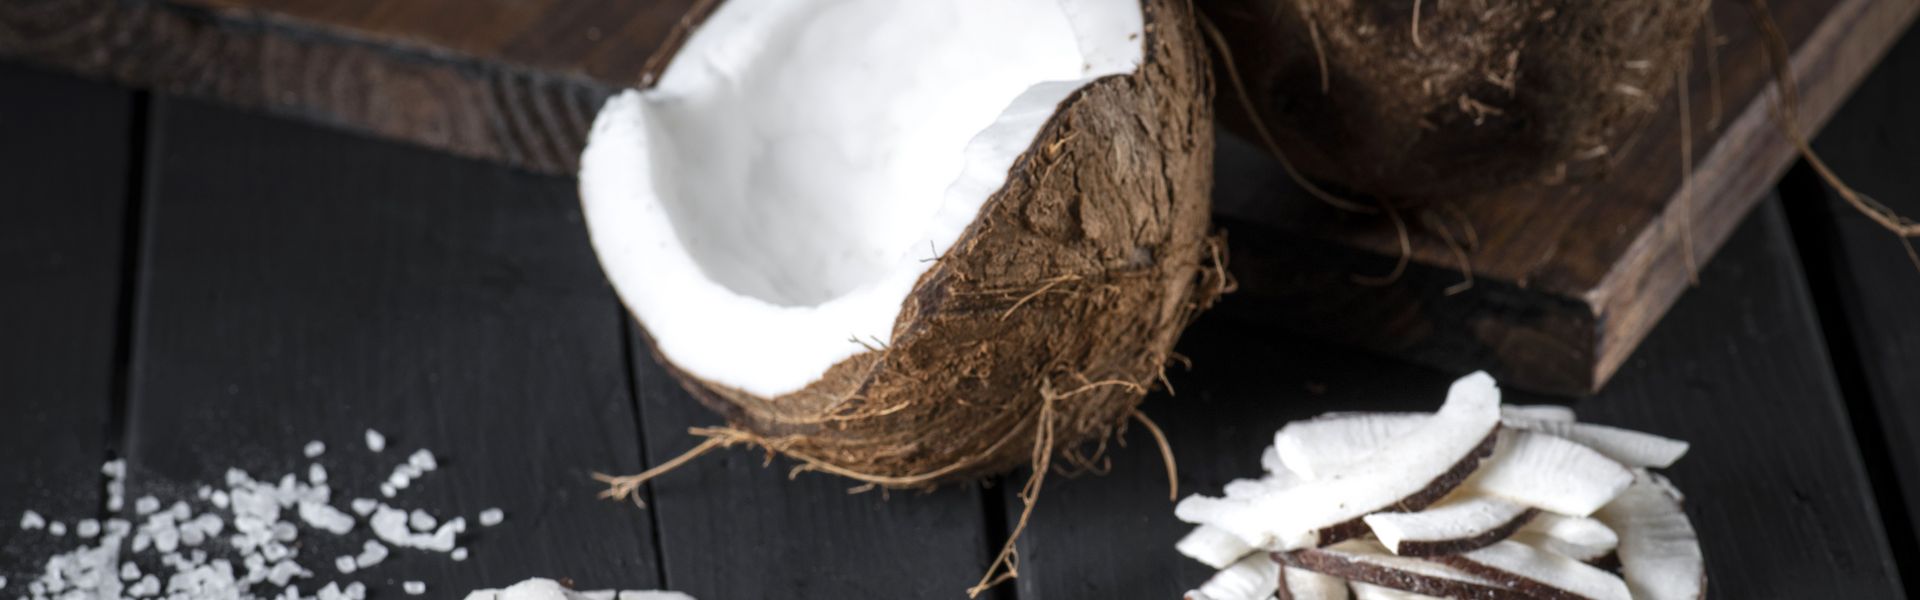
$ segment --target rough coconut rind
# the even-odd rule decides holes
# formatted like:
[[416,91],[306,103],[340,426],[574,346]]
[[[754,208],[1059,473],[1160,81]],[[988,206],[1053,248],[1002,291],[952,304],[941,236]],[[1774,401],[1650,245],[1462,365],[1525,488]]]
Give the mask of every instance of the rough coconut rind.
[[1144,63],[1132,74],[1105,77],[1076,90],[1062,102],[969,227],[917,282],[894,322],[890,343],[847,358],[799,391],[768,399],[701,379],[660,360],[701,402],[725,417],[736,431],[727,441],[756,443],[817,468],[890,487],[921,488],[990,475],[1030,461],[1040,427],[1051,429],[1052,449],[1068,451],[1115,431],[1158,378],[1182,328],[1230,285],[1218,261],[1224,248],[1208,232],[1213,147],[1210,74],[1186,3],[1169,0],[1144,1]]
[[[1356,191],[1395,198],[1429,198],[1469,193],[1519,181],[1544,178],[1562,166],[1602,166],[1627,135],[1659,107],[1710,4],[1704,0],[1590,2],[1575,0],[1490,0],[1481,2],[1300,0],[1213,0],[1201,6],[1222,32],[1253,105],[1287,157],[1310,177],[1336,182]],[[1229,127],[1256,141],[1250,118],[1231,91],[1219,96],[1222,117]]]

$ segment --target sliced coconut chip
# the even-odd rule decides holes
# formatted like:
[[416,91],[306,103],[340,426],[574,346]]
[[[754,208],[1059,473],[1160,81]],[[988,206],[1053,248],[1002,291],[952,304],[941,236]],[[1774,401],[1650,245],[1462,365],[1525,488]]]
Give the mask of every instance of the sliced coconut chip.
[[1221,570],[1195,590],[1190,591],[1184,596],[1186,600],[1269,600],[1276,592],[1279,582],[1281,565],[1270,556],[1262,555],[1252,555],[1244,558]]
[[1658,475],[1642,472],[1625,492],[1598,513],[1597,518],[1611,527],[1619,534],[1618,556],[1627,585],[1637,600],[1694,600],[1705,597],[1706,579],[1703,555],[1695,532],[1683,509],[1679,495],[1665,479]]
[[1633,482],[1633,472],[1622,465],[1581,444],[1556,436],[1524,430],[1503,430],[1494,454],[1462,487],[1476,493],[1501,497],[1534,507],[1573,516],[1587,516],[1606,504]]
[[1489,375],[1477,373],[1455,382],[1444,405],[1433,417],[1342,472],[1251,499],[1189,497],[1176,506],[1176,516],[1189,522],[1217,525],[1257,547],[1284,550],[1323,545],[1365,533],[1364,515],[1387,510],[1418,511],[1445,496],[1470,475],[1491,450],[1499,426],[1499,390]]
[[1481,496],[1469,496],[1440,503],[1423,511],[1407,513],[1392,512],[1369,515],[1363,519],[1383,545],[1393,553],[1404,556],[1430,556],[1461,553],[1484,547],[1508,538],[1530,521],[1538,510],[1505,499]]
[[1280,579],[1276,594],[1277,600],[1347,600],[1349,590],[1347,582],[1340,578],[1293,567],[1284,567],[1281,571]]
[[1678,461],[1690,449],[1687,442],[1642,432],[1603,425],[1528,417],[1530,418],[1508,418],[1503,424],[1507,426],[1546,433],[1578,442],[1626,466],[1636,468],[1666,468]]
[[1352,591],[1354,600],[1446,600],[1440,597],[1418,594],[1366,583],[1353,582],[1348,584]]
[[1543,511],[1517,533],[1513,539],[1520,542],[1579,561],[1592,564],[1600,562],[1615,551],[1619,540],[1614,530],[1596,519],[1585,517],[1574,517]]
[[1300,484],[1302,480],[1288,472],[1284,472],[1276,474],[1270,474],[1258,479],[1235,479],[1224,486],[1223,492],[1227,498],[1244,498],[1249,499],[1283,491],[1291,488]]
[[1433,559],[1471,573],[1497,581],[1512,589],[1524,592],[1534,597],[1556,600],[1633,600],[1626,583],[1617,576],[1582,562],[1512,541],[1504,541],[1471,552]]
[[[1365,458],[1389,442],[1412,431],[1432,415],[1424,413],[1404,412],[1365,413],[1361,412],[1332,412],[1311,419],[1289,423],[1276,434],[1272,455],[1282,465],[1308,479],[1318,478],[1319,474],[1338,471]],[[1567,430],[1576,426],[1572,409],[1553,405],[1523,405],[1501,407],[1502,426],[1531,429]],[[1667,447],[1654,448],[1656,441],[1635,439],[1615,442],[1624,446],[1637,444],[1649,446],[1645,453],[1671,449]],[[1675,441],[1625,430],[1600,426],[1590,426],[1671,442]],[[1592,437],[1605,437],[1607,433],[1597,433]]]
[[1270,445],[1263,450],[1261,457],[1261,463],[1263,470],[1270,474],[1291,473],[1291,471],[1282,460],[1275,446]]
[[1255,548],[1247,544],[1238,537],[1224,530],[1208,525],[1199,525],[1175,544],[1175,549],[1183,555],[1194,559],[1215,569],[1225,569],[1242,558],[1254,552]]
[[1345,579],[1352,584],[1372,584],[1412,593],[1455,598],[1473,598],[1497,600],[1520,599],[1527,597],[1494,580],[1470,573],[1453,566],[1417,558],[1396,556],[1388,552],[1386,548],[1371,540],[1351,540],[1325,548],[1309,548],[1276,554],[1285,565]]
[[1502,407],[1503,419],[1572,422],[1577,420],[1575,411],[1570,407],[1558,405],[1506,405]]

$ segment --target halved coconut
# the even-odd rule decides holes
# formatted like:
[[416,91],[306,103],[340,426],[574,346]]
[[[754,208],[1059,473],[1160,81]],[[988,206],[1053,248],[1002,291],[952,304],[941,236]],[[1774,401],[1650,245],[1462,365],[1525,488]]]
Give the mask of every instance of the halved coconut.
[[1470,598],[1494,600],[1523,599],[1529,596],[1509,588],[1497,581],[1467,572],[1452,566],[1418,558],[1395,556],[1372,540],[1351,540],[1325,548],[1310,548],[1275,554],[1286,565],[1344,579],[1354,584],[1372,584],[1418,594],[1454,598]]
[[1601,561],[1616,550],[1619,541],[1615,530],[1596,519],[1585,517],[1572,517],[1550,512],[1541,512],[1514,536],[1514,540],[1579,561],[1593,564]]
[[[1154,382],[1180,330],[1223,286],[1202,264],[1217,250],[1207,238],[1212,132],[1206,59],[1195,41],[1187,2],[1167,0],[726,0],[691,33],[652,88],[618,94],[598,114],[582,161],[581,194],[592,243],[610,280],[664,365],[703,402],[729,419],[738,435],[828,470],[891,486],[917,487],[976,477],[1028,461],[1036,438],[1063,448],[1112,431]],[[1049,423],[1051,438],[1036,437],[1040,422]]]
[[1383,545],[1395,554],[1405,556],[1433,556],[1466,552],[1487,546],[1508,538],[1530,521],[1538,511],[1504,499],[1481,496],[1469,496],[1447,500],[1420,512],[1384,512],[1366,516],[1364,520]]
[[1292,567],[1283,567],[1275,596],[1278,600],[1344,600],[1348,598],[1349,587],[1346,581],[1332,576]]
[[1588,516],[1612,500],[1633,481],[1633,473],[1625,467],[1578,443],[1551,435],[1529,431],[1504,429],[1493,456],[1462,486],[1476,493],[1500,497],[1538,508],[1573,516]]
[[1618,554],[1624,578],[1634,597],[1641,600],[1696,600],[1705,596],[1707,582],[1703,555],[1695,532],[1682,507],[1680,494],[1661,476],[1641,471],[1632,485],[1610,504],[1599,511],[1597,518],[1609,525],[1618,533],[1620,540]]
[[1192,496],[1176,505],[1176,516],[1188,522],[1214,525],[1237,535],[1252,546],[1276,550],[1288,550],[1329,544],[1367,532],[1362,517],[1380,511],[1419,511],[1446,495],[1468,478],[1492,450],[1499,419],[1499,392],[1490,375],[1477,373],[1455,381],[1442,408],[1415,429],[1340,472],[1279,491],[1247,499]]
[[1267,600],[1275,594],[1279,582],[1281,565],[1272,558],[1264,555],[1251,555],[1218,572],[1198,588],[1185,594],[1185,600]]
[[1555,600],[1634,600],[1625,583],[1618,577],[1590,565],[1512,541],[1504,541],[1471,552],[1434,559],[1500,583],[1509,588],[1527,593],[1533,597]]

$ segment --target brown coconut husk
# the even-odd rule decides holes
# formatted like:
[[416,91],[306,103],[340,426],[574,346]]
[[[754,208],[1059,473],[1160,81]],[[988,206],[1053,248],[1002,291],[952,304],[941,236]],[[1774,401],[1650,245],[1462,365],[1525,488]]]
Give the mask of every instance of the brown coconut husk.
[[[1101,78],[1067,98],[964,234],[919,280],[895,322],[890,342],[844,360],[802,391],[767,399],[691,376],[655,350],[655,356],[700,401],[726,418],[729,426],[693,430],[708,440],[683,457],[636,476],[602,477],[615,497],[705,451],[741,443],[793,458],[802,470],[825,471],[884,488],[921,488],[974,480],[1028,464],[1036,470],[1023,495],[1030,503],[1055,454],[1078,467],[1094,464],[1084,448],[1098,449],[1136,413],[1138,402],[1162,377],[1178,335],[1196,315],[1232,286],[1224,268],[1224,238],[1208,236],[1213,150],[1211,75],[1194,30],[1192,8],[1181,0],[1145,0],[1145,61],[1134,73]],[[995,566],[1012,569],[1010,553]]]
[[1563,0],[1211,0],[1201,8],[1222,31],[1258,114],[1251,115],[1223,94],[1222,121],[1251,138],[1254,119],[1272,129],[1281,152],[1309,177],[1338,184],[1348,190],[1406,201],[1462,195],[1547,176],[1587,160],[1598,168],[1620,136],[1653,113],[1672,83],[1708,7],[1708,0],[1587,2]]

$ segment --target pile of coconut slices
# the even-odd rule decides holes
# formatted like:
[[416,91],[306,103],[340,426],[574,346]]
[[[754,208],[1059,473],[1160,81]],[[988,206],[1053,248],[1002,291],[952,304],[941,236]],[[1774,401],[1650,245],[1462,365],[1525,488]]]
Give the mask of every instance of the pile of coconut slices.
[[1501,406],[1499,391],[1490,376],[1480,372],[1455,382],[1438,413],[1335,413],[1286,425],[1262,457],[1266,476],[1229,482],[1222,497],[1188,496],[1176,508],[1178,518],[1199,525],[1176,546],[1181,553],[1222,571],[1186,596],[1190,600],[1477,598],[1611,599],[1701,599],[1706,586],[1702,554],[1675,487],[1647,469],[1669,467],[1689,449],[1685,442],[1611,427],[1576,422],[1571,409],[1549,406]]

